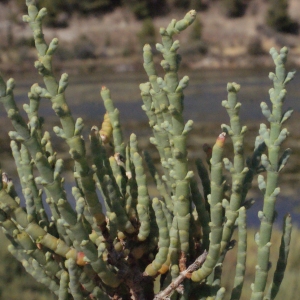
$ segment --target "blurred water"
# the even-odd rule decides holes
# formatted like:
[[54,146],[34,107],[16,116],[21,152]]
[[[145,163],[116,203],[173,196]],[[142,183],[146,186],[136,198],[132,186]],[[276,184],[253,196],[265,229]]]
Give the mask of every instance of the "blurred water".
[[[271,86],[271,82],[268,78],[268,70],[227,70],[205,71],[186,71],[182,76],[188,74],[191,82],[185,92],[185,117],[200,122],[227,122],[227,117],[220,102],[227,98],[226,86],[228,82],[236,82],[240,84],[239,100],[242,104],[240,112],[241,118],[245,121],[252,120],[256,122],[264,120],[260,108],[260,101],[269,102],[268,91]],[[142,102],[140,96],[139,83],[148,81],[144,73],[111,73],[107,73],[78,76],[70,76],[70,83],[66,93],[69,104],[74,117],[83,117],[86,125],[86,135],[93,124],[100,125],[105,111],[99,93],[101,86],[105,85],[110,88],[115,105],[121,111],[121,122],[125,127],[126,133],[126,124],[134,120],[141,123],[148,122],[147,118],[141,107]],[[27,101],[27,93],[32,83],[36,81],[42,85],[39,77],[27,77],[21,80],[16,79],[15,97],[19,107]],[[300,112],[300,92],[298,88],[300,84],[300,75],[296,77],[289,85],[286,108],[292,106],[296,111]],[[294,210],[295,202],[281,195],[277,201],[278,221],[281,225],[282,216],[290,211],[300,226],[300,217]],[[51,131],[53,126],[59,124],[55,117],[48,100],[43,100],[40,109],[40,115],[52,120],[45,124],[46,130]],[[248,224],[253,225],[259,225],[257,214],[258,210],[262,209],[262,200],[259,196],[255,204],[248,214]],[[6,117],[4,111],[0,108],[0,118]],[[71,184],[67,182],[66,186],[67,192],[70,192]],[[54,137],[54,144],[62,141]]]
[[[185,114],[188,118],[201,121],[222,121],[227,119],[224,109],[221,105],[221,101],[227,98],[226,86],[228,82],[236,82],[241,85],[241,89],[239,93],[239,100],[242,104],[240,113],[243,120],[263,120],[259,105],[261,101],[269,102],[268,91],[272,84],[268,77],[269,70],[263,69],[261,70],[239,70],[185,71],[182,76],[188,74],[190,81],[189,85],[185,91]],[[142,103],[139,88],[139,83],[148,81],[145,74],[133,72],[127,73],[106,73],[104,74],[97,74],[70,76],[69,81],[69,86],[66,92],[69,104],[75,117],[82,116],[89,122],[101,119],[104,112],[104,108],[99,93],[101,86],[106,85],[111,91],[113,100],[116,106],[121,111],[121,120],[124,122],[133,119],[140,121],[147,121],[146,117],[141,108]],[[23,103],[27,101],[27,93],[32,83],[36,81],[41,82],[39,77],[27,78],[21,81],[16,78],[16,83],[15,96],[17,103]],[[300,111],[299,91],[300,81],[300,76],[296,76],[290,84],[288,88],[287,102],[286,107],[292,106],[296,111]],[[41,114],[49,116],[53,113],[50,104],[45,100],[41,105]],[[0,110],[0,116],[4,115],[3,110]]]

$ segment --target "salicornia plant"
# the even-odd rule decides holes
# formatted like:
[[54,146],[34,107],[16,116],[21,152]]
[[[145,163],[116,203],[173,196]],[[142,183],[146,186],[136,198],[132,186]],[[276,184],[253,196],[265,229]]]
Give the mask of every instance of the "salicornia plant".
[[[102,86],[101,95],[106,111],[102,127],[93,126],[90,133],[90,149],[93,165],[88,164],[85,142],[81,134],[84,124],[81,118],[74,120],[64,95],[68,84],[68,74],[62,74],[58,80],[52,71],[52,59],[58,44],[57,38],[46,44],[42,29],[42,21],[47,12],[44,8],[39,11],[34,0],[27,0],[28,14],[23,19],[31,26],[38,55],[35,65],[44,82],[44,87],[34,84],[28,94],[29,103],[22,106],[28,117],[28,122],[22,117],[14,100],[14,80],[0,78],[0,100],[15,130],[10,132],[11,146],[27,207],[20,207],[20,199],[9,177],[3,172],[0,184],[0,219],[2,228],[11,243],[9,250],[35,279],[46,285],[59,299],[223,299],[225,294],[222,284],[222,273],[222,264],[228,251],[234,246],[238,247],[234,284],[229,299],[240,299],[245,273],[247,240],[246,211],[252,204],[247,195],[254,178],[258,178],[259,187],[264,195],[263,210],[257,213],[262,225],[255,237],[258,246],[256,272],[249,299],[274,299],[281,283],[287,260],[291,230],[291,217],[286,217],[278,262],[272,283],[265,293],[270,264],[269,259],[276,198],[279,193],[278,177],[290,154],[290,149],[281,152],[281,145],[289,133],[281,125],[290,117],[292,110],[282,112],[282,104],[286,95],[285,85],[293,78],[294,73],[286,73],[284,65],[287,57],[287,48],[270,51],[276,67],[275,73],[268,75],[275,85],[270,91],[271,108],[264,101],[260,106],[268,124],[261,124],[252,155],[244,153],[244,140],[247,129],[240,121],[239,112],[241,105],[236,98],[240,87],[236,82],[227,84],[228,98],[221,103],[229,114],[229,125],[221,125],[220,134],[213,147],[205,144],[208,166],[198,158],[194,174],[188,162],[187,137],[194,123],[190,120],[186,122],[183,117],[184,101],[184,89],[188,86],[189,78],[185,75],[181,80],[178,76],[180,57],[177,53],[179,42],[172,37],[187,28],[196,18],[195,11],[189,11],[181,21],[172,20],[168,27],[159,29],[163,42],[155,46],[163,57],[161,64],[165,76],[159,77],[154,64],[151,48],[148,44],[143,49],[144,65],[149,81],[140,85],[143,107],[153,132],[150,142],[155,145],[160,157],[159,164],[153,162],[150,153],[139,151],[136,135],[132,134],[128,143],[123,139],[118,109],[114,107],[109,90]],[[50,133],[43,130],[43,122],[38,113],[40,101],[50,102],[62,126],[52,129],[69,146],[69,153],[74,163],[74,183],[71,193],[64,191],[63,162],[52,146]],[[233,161],[223,156],[225,141],[228,137],[233,142]],[[156,185],[158,197],[151,196],[148,186]],[[231,237],[238,226],[238,241],[236,246]],[[45,204],[50,208],[51,216],[45,213]],[[77,202],[74,209],[70,204],[71,198]]]

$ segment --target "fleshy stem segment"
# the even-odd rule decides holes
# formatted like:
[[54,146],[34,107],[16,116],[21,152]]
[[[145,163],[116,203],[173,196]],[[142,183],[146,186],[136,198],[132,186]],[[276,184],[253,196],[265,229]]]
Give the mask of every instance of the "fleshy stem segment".
[[262,114],[266,117],[270,124],[269,130],[265,124],[261,124],[260,129],[260,134],[266,144],[268,151],[268,155],[262,155],[261,162],[267,172],[266,181],[262,175],[259,175],[258,180],[260,190],[264,193],[264,199],[263,210],[258,212],[258,216],[261,222],[259,233],[256,236],[256,241],[258,245],[258,252],[255,279],[252,285],[252,291],[251,300],[259,300],[263,299],[269,268],[269,260],[271,243],[270,243],[273,224],[275,216],[275,207],[276,199],[280,191],[278,184],[278,179],[279,173],[285,165],[290,154],[290,149],[286,149],[280,157],[280,146],[287,136],[288,132],[286,128],[282,129],[282,125],[291,115],[292,111],[283,112],[282,107],[287,92],[285,88],[287,83],[294,77],[294,72],[290,72],[286,75],[285,64],[287,57],[288,49],[285,47],[278,53],[273,47],[270,51],[276,67],[274,73],[270,72],[269,77],[273,82],[274,87],[269,90],[270,98],[272,105],[271,111],[265,102],[261,103]]

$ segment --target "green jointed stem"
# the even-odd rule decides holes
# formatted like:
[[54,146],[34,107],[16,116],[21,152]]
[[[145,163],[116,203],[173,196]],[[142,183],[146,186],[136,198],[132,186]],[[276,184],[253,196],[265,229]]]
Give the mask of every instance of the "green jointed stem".
[[53,74],[52,65],[52,57],[58,45],[58,41],[55,37],[48,46],[46,42],[45,42],[42,30],[42,19],[46,16],[47,12],[45,8],[38,11],[34,1],[26,1],[28,8],[28,15],[24,16],[23,21],[28,22],[33,32],[36,48],[38,52],[39,59],[34,65],[42,76],[47,89],[50,95],[54,110],[60,118],[66,138],[72,137],[75,129],[75,123],[70,113],[68,106],[66,105],[64,93],[67,83],[67,74],[64,74],[58,84]]
[[57,262],[53,258],[53,257],[48,255],[43,251],[39,249],[26,232],[20,232],[12,220],[8,219],[6,215],[1,213],[0,217],[1,223],[2,228],[5,230],[6,234],[14,238],[14,240],[18,245],[22,249],[23,253],[27,253],[31,257],[35,259],[44,269],[50,275],[55,277],[60,278],[61,274],[61,269]]
[[225,291],[226,291],[224,287],[221,287],[218,291],[216,295],[215,300],[223,300],[225,296]]
[[104,176],[107,175],[111,178],[114,185],[116,191],[120,194],[120,192],[113,174],[111,167],[110,162],[107,156],[105,148],[102,141],[99,129],[94,125],[91,130],[90,138],[91,144],[91,153],[92,151],[94,165],[93,168],[95,171],[96,178],[98,188],[101,192],[104,199],[107,211],[111,211],[111,204],[107,190],[107,188],[104,182]]
[[67,271],[64,271],[61,276],[60,281],[60,285],[59,289],[58,298],[60,300],[68,300],[69,298],[68,288],[69,286],[69,275]]
[[[86,158],[86,154],[84,146],[84,142],[81,136],[81,132],[83,125],[81,119],[77,119],[76,123],[76,127],[74,132],[74,136],[66,139],[66,141],[70,148],[70,153],[75,162],[75,171],[74,175],[86,201],[89,211],[93,217],[94,221],[104,233],[106,230],[106,225],[105,216],[102,210],[102,206],[99,200],[98,196],[96,192],[96,185],[91,171],[88,165]],[[55,130],[57,134],[64,138],[64,133],[60,133],[56,126]]]
[[123,207],[124,205],[124,197],[126,190],[127,177],[126,176],[124,171],[124,167],[121,165],[119,165],[124,163],[120,160],[120,156],[117,154],[114,155],[116,156],[111,156],[109,159],[109,161],[111,168],[113,176],[112,175],[111,179],[116,182],[117,186],[115,186],[115,188],[120,195],[120,200],[122,204]]
[[156,276],[158,271],[162,268],[163,264],[165,264],[165,268],[166,270],[161,270],[161,273],[165,273],[168,269],[168,263],[166,263],[169,249],[170,240],[168,227],[166,218],[164,214],[164,212],[162,208],[162,203],[156,198],[155,197],[152,201],[152,206],[155,213],[156,220],[159,231],[158,252],[155,257],[151,264],[149,264],[145,270],[145,273],[150,276]]
[[117,236],[118,228],[118,219],[116,213],[112,212],[107,212],[107,216],[109,220],[109,227],[110,237],[113,241]]
[[84,144],[80,136],[83,125],[81,120],[79,118],[75,123],[65,99],[65,90],[68,84],[68,74],[63,74],[58,84],[52,72],[52,57],[58,45],[58,40],[54,38],[48,46],[44,39],[42,29],[42,20],[46,14],[46,10],[42,8],[39,12],[34,1],[27,1],[26,3],[28,7],[28,15],[24,17],[24,21],[28,22],[33,32],[36,46],[39,56],[39,61],[36,62],[35,66],[42,76],[48,93],[43,96],[52,100],[52,107],[61,121],[62,129],[56,127],[55,132],[60,136],[65,139],[70,148],[70,153],[75,162],[75,166],[76,172],[79,177],[79,183],[86,198],[87,203],[96,223],[105,232],[105,217],[102,211],[102,208],[95,190],[95,185],[89,168],[86,161]]
[[36,216],[38,221],[42,221],[44,225],[49,225],[48,219],[43,206],[42,199],[42,190],[38,190],[38,189],[34,180],[33,171],[33,166],[27,149],[22,145],[20,150],[15,141],[11,141],[11,147],[20,180],[21,181],[22,189],[28,188],[31,192],[33,198],[34,206],[34,212],[33,212]]
[[30,257],[25,253],[21,250],[15,248],[11,245],[9,245],[8,248],[9,252],[18,260],[21,262],[26,271],[30,274],[39,282],[45,285],[49,289],[56,295],[60,294],[59,293],[59,285],[49,276],[44,271],[39,265],[36,260]]
[[164,213],[165,217],[167,221],[168,230],[170,231],[170,230],[172,226],[173,215],[172,214],[166,205],[165,202],[161,201],[162,209]]
[[83,300],[84,298],[82,294],[80,285],[79,280],[79,270],[77,267],[76,262],[72,259],[67,259],[65,263],[69,273],[69,285],[70,291],[74,299],[75,300]]
[[67,201],[61,198],[58,202],[57,206],[63,219],[65,223],[64,225],[71,234],[68,234],[68,235],[72,241],[74,247],[75,247],[77,251],[81,251],[80,247],[79,249],[79,244],[84,240],[88,239],[89,237],[88,232],[87,230],[91,228],[85,228],[84,222],[83,211],[78,206],[79,201],[77,201],[77,206],[76,204],[77,212],[77,216],[72,209],[71,211],[68,205],[67,206]]
[[160,194],[163,198],[169,211],[169,212],[173,212],[173,206],[172,199],[167,190],[165,185],[161,179],[154,165],[153,161],[151,157],[147,151],[144,151],[144,153],[145,161],[148,167],[149,171],[153,178],[155,182],[157,188]]
[[91,265],[98,275],[103,282],[107,285],[112,287],[116,287],[120,285],[121,281],[117,276],[116,274],[112,272],[110,268],[108,266],[106,261],[105,263],[103,256],[106,250],[106,246],[104,243],[100,243],[98,247],[98,259],[97,259],[93,261],[91,259]]
[[[157,77],[152,58],[151,50],[149,45],[144,46],[144,67],[147,73],[152,89],[149,89],[149,84],[145,84],[140,86],[144,103],[143,107],[146,111],[154,130],[154,137],[152,141],[157,147],[161,157],[161,162],[165,172],[165,179],[169,182],[169,187],[174,194],[174,215],[178,229],[179,243],[178,245],[181,251],[187,255],[189,247],[189,232],[190,214],[189,191],[189,180],[193,176],[191,172],[188,172],[187,164],[186,137],[192,126],[192,120],[185,124],[182,117],[183,107],[183,89],[188,85],[188,77],[184,77],[180,82],[178,79],[177,72],[179,65],[179,55],[176,53],[179,47],[179,42],[172,39],[173,35],[178,33],[190,25],[195,19],[195,11],[191,11],[180,21],[173,20],[166,29],[161,28],[160,32],[162,36],[162,44],[157,44],[157,48],[163,55],[164,59],[161,64],[166,74],[164,79]],[[152,96],[152,104],[151,104],[150,96]],[[178,230],[174,228],[174,233]]]
[[177,218],[178,217],[174,216],[172,222],[171,227],[169,231],[170,241],[169,249],[168,258],[171,264],[171,275],[172,279],[174,279],[179,275],[178,260],[178,250],[179,240],[178,223]]
[[38,84],[34,84],[33,86],[32,84],[31,90],[28,94],[29,101],[29,105],[27,104],[23,104],[23,108],[24,110],[27,114],[30,121],[30,127],[32,133],[33,129],[37,134],[39,140],[43,139],[42,138],[42,130],[41,121],[38,116],[38,110],[40,102],[40,97],[42,92],[42,88],[39,87]]
[[5,83],[1,87],[2,89],[1,94],[4,94],[0,99],[16,131],[10,133],[11,138],[15,139],[21,142],[25,145],[34,161],[40,173],[43,177],[44,183],[53,183],[53,172],[51,167],[47,159],[43,154],[43,150],[37,137],[36,134],[31,135],[31,133],[27,125],[21,116],[14,100],[13,90],[14,88],[14,82],[12,78]]
[[233,164],[226,158],[223,160],[226,168],[232,174],[232,184],[230,200],[225,213],[226,221],[224,227],[221,245],[221,252],[224,251],[232,236],[234,225],[238,216],[238,211],[243,201],[243,185],[245,177],[248,171],[248,168],[244,168],[244,134],[248,127],[240,125],[239,111],[242,103],[237,102],[237,93],[241,87],[235,83],[229,83],[227,86],[228,96],[228,100],[224,100],[222,104],[226,109],[230,118],[230,126],[222,124],[222,127],[226,129],[229,135],[231,136],[234,150],[234,159]]
[[9,215],[20,225],[24,228],[24,230],[36,243],[40,243],[53,251],[59,255],[67,258],[71,257],[72,258],[77,259],[77,252],[75,249],[68,247],[66,243],[60,239],[58,239],[48,233],[37,224],[33,222],[29,223],[27,217],[26,213],[6,192],[3,188],[0,193],[1,204],[7,206]]
[[162,36],[162,45],[157,43],[157,48],[163,55],[164,59],[161,64],[166,74],[164,78],[157,81],[164,92],[165,90],[169,103],[168,110],[171,116],[171,120],[165,119],[162,128],[167,131],[171,142],[172,158],[169,162],[173,165],[173,169],[170,175],[175,181],[174,214],[176,216],[180,243],[179,242],[180,249],[185,255],[188,253],[189,245],[189,227],[190,217],[189,188],[189,179],[193,176],[192,172],[188,172],[187,162],[186,141],[186,137],[192,126],[192,120],[185,124],[182,117],[183,107],[183,89],[188,85],[188,77],[184,77],[180,82],[176,74],[179,66],[179,57],[176,52],[179,47],[178,41],[173,42],[172,36],[185,28],[193,22],[195,18],[195,11],[190,11],[183,20],[177,21],[173,20],[166,29],[161,28],[160,32]]
[[246,211],[245,207],[241,207],[239,210],[238,223],[238,247],[237,262],[235,274],[234,284],[230,299],[233,300],[239,300],[242,292],[244,281],[245,271],[246,267],[247,235],[246,215]]
[[280,190],[278,186],[278,177],[282,160],[279,156],[280,146],[287,136],[288,133],[286,129],[281,129],[283,122],[289,117],[283,114],[282,107],[286,92],[285,87],[288,82],[293,78],[294,72],[286,73],[284,65],[286,61],[288,51],[286,47],[283,47],[279,54],[273,47],[270,51],[276,67],[275,73],[269,73],[269,78],[273,81],[274,87],[269,92],[273,110],[269,110],[266,103],[261,103],[262,111],[270,123],[270,129],[268,130],[265,124],[261,124],[260,133],[268,149],[268,155],[262,155],[262,164],[267,171],[266,182],[264,180],[263,175],[259,176],[259,186],[264,194],[264,200],[263,211],[258,213],[261,223],[259,234],[257,239],[258,247],[258,262],[256,267],[255,280],[252,289],[252,293],[251,300],[258,300],[263,299],[269,267],[270,243],[273,222],[275,217],[275,202]]
[[222,162],[225,139],[225,134],[221,133],[218,138],[212,150],[211,167],[211,194],[209,197],[209,202],[211,210],[211,221],[209,225],[211,229],[210,238],[210,245],[207,256],[206,260],[200,269],[194,272],[193,273],[191,279],[197,282],[201,281],[207,277],[213,270],[218,260],[220,255],[220,251],[223,227],[222,228],[223,220],[223,210],[222,206],[223,190],[224,185],[222,171]]
[[[43,153],[44,152],[41,147],[41,145],[35,132],[29,132],[27,126],[23,120],[19,117],[17,108],[14,101],[12,91],[12,83],[8,82],[5,88],[6,90],[6,97],[1,98],[2,102],[7,110],[9,115],[13,116],[12,122],[18,132],[14,135],[17,139],[21,139],[22,143],[26,146],[31,155],[34,159],[36,165],[42,177],[41,178],[37,178],[37,182],[41,183],[45,187],[47,196],[52,198],[54,200],[53,205],[55,206],[57,202],[65,197],[65,193],[62,187],[60,176],[61,168],[58,161],[55,167],[54,172],[48,160]],[[27,159],[25,155],[27,155],[23,148],[23,159]],[[69,210],[72,210],[68,201],[65,205],[69,206]],[[13,107],[14,112],[12,115],[11,113]],[[99,219],[101,219],[101,214]]]
[[147,187],[146,174],[142,162],[142,158],[136,150],[134,146],[136,142],[136,137],[133,133],[130,137],[130,144],[134,147],[131,147],[134,153],[130,155],[133,162],[135,170],[136,181],[138,189],[137,208],[138,216],[140,223],[138,238],[141,242],[142,241],[146,240],[150,232],[150,216],[149,212],[150,200]]
[[119,153],[120,154],[122,158],[126,158],[125,147],[123,140],[123,137],[120,124],[119,117],[119,113],[118,109],[115,108],[111,99],[110,92],[106,87],[102,87],[101,92],[101,96],[104,102],[105,107],[108,113],[110,121],[112,125],[113,129],[113,138],[115,150],[115,153]]
[[125,197],[126,201],[125,207],[127,215],[128,215],[130,220],[135,220],[138,218],[136,209],[138,193],[138,189],[136,180],[134,167],[132,159],[132,155],[136,152],[128,146],[126,148],[126,175],[128,179],[127,182],[126,189],[126,193]]
[[104,178],[104,183],[106,184],[109,197],[112,204],[113,211],[116,213],[117,217],[118,229],[123,232],[131,233],[135,232],[135,229],[128,218],[128,217],[125,210],[122,206],[118,195],[115,190],[111,180],[107,174]]
[[[149,119],[149,124],[152,128],[154,137],[150,138],[150,142],[156,146],[160,155],[161,161],[163,167],[167,185],[170,191],[172,190],[172,184],[174,184],[174,180],[169,176],[170,167],[168,163],[168,159],[170,159],[172,155],[171,152],[170,139],[167,132],[161,128],[161,124],[163,124],[164,120],[164,115],[166,115],[168,103],[166,103],[167,99],[164,91],[160,89],[157,83],[157,76],[152,74],[155,74],[154,65],[152,59],[152,54],[150,45],[145,45],[144,49],[144,67],[149,77],[150,82],[140,85],[141,94],[144,104],[142,108],[145,110],[147,115]],[[163,116],[162,112],[162,108],[165,113]],[[160,106],[162,101],[164,105]]]

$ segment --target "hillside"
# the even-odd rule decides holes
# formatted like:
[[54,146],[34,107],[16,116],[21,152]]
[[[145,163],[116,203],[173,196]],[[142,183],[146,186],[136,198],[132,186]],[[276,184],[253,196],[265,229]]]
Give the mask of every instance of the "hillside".
[[[185,64],[192,68],[225,68],[267,66],[272,63],[267,54],[270,47],[281,47],[286,44],[291,50],[290,60],[295,66],[300,66],[300,43],[299,35],[277,33],[264,24],[268,5],[267,1],[261,0],[250,0],[244,17],[236,18],[229,18],[225,16],[222,5],[219,1],[211,1],[207,10],[198,13],[198,28],[192,27],[178,37],[182,45],[181,51],[185,56]],[[60,47],[57,54],[58,65],[68,69],[79,69],[89,72],[108,65],[114,65],[117,71],[129,71],[137,68],[140,62],[142,43],[147,42],[159,41],[158,34],[159,28],[167,25],[172,18],[180,19],[186,11],[176,9],[164,16],[155,18],[149,23],[138,21],[128,8],[119,7],[106,14],[85,16],[74,13],[68,20],[69,27],[63,28],[45,28],[44,32],[47,40],[58,37],[60,42]],[[30,69],[35,56],[35,49],[27,45],[32,45],[31,32],[27,25],[22,22],[22,14],[12,2],[4,4],[0,3],[0,69],[6,71],[14,71]],[[289,3],[289,14],[295,20],[300,20],[300,1],[292,0]],[[155,37],[151,36],[152,25],[156,33]],[[194,38],[190,37],[194,32]]]

